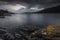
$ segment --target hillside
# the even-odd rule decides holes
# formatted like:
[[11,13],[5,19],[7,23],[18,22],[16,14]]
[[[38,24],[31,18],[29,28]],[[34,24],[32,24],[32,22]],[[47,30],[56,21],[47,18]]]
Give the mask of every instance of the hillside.
[[55,6],[57,7],[48,8],[41,11],[36,12],[38,13],[60,13],[60,6]]

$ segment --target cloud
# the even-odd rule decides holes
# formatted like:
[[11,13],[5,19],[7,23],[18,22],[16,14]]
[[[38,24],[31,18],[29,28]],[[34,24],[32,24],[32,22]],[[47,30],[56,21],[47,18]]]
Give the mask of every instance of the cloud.
[[22,2],[32,4],[30,3],[34,4],[38,3],[36,4],[42,4],[53,3],[60,3],[60,0],[0,0],[1,1],[12,2]]
[[30,12],[34,12],[39,11],[45,9],[43,8],[42,8],[38,6],[35,6],[31,7],[33,6],[30,7],[25,5],[19,4],[14,4],[16,5],[10,4],[7,5],[7,4],[3,5],[0,5],[0,9],[4,10],[8,10],[9,12],[18,13]]
[[[33,2],[29,3],[31,4],[22,2],[17,3],[15,0],[14,3],[13,0],[9,0],[12,1],[12,2],[10,2],[7,0],[3,1],[5,0],[1,1],[0,2],[0,9],[4,10],[8,10],[10,12],[16,13],[20,13],[24,12],[22,13],[27,12],[35,12],[43,10],[46,8],[53,7],[59,5],[60,5],[59,3],[55,3],[51,0],[47,1],[47,0],[46,1],[45,3],[44,0],[40,0],[41,3],[39,3],[38,4],[39,0],[35,1],[37,0],[33,1],[35,0],[30,0]],[[20,0],[16,0],[18,1]],[[21,1],[22,1],[23,0],[21,0]],[[26,1],[27,3],[27,0]],[[34,5],[34,3],[35,3],[35,4]],[[42,3],[43,3],[43,4],[42,5]],[[36,3],[36,2],[37,2],[37,3]]]

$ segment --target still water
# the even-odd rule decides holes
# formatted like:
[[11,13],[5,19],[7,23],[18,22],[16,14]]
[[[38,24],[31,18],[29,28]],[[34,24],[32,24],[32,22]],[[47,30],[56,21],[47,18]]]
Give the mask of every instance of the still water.
[[28,24],[26,23],[35,24],[44,24],[42,25],[46,24],[44,25],[51,24],[60,25],[60,14],[44,14],[40,13],[42,14],[14,14],[11,16],[5,16],[5,18],[0,18],[0,27],[14,27],[18,26],[22,24]]

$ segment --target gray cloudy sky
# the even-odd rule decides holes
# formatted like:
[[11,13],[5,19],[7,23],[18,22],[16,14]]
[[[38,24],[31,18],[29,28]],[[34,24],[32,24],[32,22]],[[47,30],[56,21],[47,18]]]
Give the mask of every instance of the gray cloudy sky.
[[38,11],[43,10],[46,8],[52,7],[60,5],[60,1],[58,0],[0,0],[0,9],[7,10],[11,12],[16,13],[29,12],[34,12]]
[[39,11],[45,9],[41,6],[43,5],[35,5],[33,6],[26,3],[20,3],[12,2],[14,3],[8,2],[6,2],[0,1],[0,9],[7,10],[11,12],[15,13],[28,12],[32,12]]
[[60,0],[0,0],[2,1],[13,2],[20,2],[31,3],[31,2],[36,3],[44,3],[55,2],[60,2]]

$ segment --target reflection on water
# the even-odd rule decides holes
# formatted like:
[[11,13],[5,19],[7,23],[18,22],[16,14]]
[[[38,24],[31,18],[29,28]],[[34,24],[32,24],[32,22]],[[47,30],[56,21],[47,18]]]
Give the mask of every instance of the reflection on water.
[[28,23],[33,24],[60,24],[60,14],[44,14],[40,13],[42,14],[15,14],[11,16],[6,16],[6,17],[2,19],[0,17],[0,27],[11,27],[9,26],[14,27],[21,25],[19,24],[24,24]]
[[5,27],[9,26],[7,27],[12,26],[15,27],[13,26],[18,26],[18,25],[26,23],[27,18],[26,20],[27,16],[28,15],[22,14],[23,15],[19,14],[15,14],[11,16],[6,16],[3,20],[1,17],[0,22],[0,26],[2,27],[6,26]]
[[[60,14],[43,14],[41,13],[41,14],[14,14],[10,16],[5,16],[5,18],[0,18],[0,29],[2,29],[0,30],[1,31],[0,33],[4,33],[1,35],[1,38],[4,37],[3,39],[8,39],[9,40],[10,39],[9,37],[11,37],[12,40],[14,39],[14,40],[20,40],[21,39],[21,40],[24,40],[25,39],[25,40],[35,40],[36,39],[36,40],[47,40],[44,37],[47,37],[45,36],[43,37],[41,36],[40,32],[42,28],[46,26],[42,26],[42,25],[47,25],[47,24],[59,24],[60,25],[60,21],[59,20],[60,20]],[[36,35],[37,37],[34,36],[34,34],[32,34],[37,29],[39,30],[38,35]],[[34,24],[34,25],[21,25],[21,24]],[[42,24],[42,25],[39,25],[39,24]],[[3,34],[5,34],[4,36]],[[2,39],[0,39],[0,40],[2,40]],[[35,25],[38,24],[38,25]],[[6,28],[6,27],[8,27]],[[31,38],[31,37],[33,37]],[[31,34],[32,34],[32,35]]]

